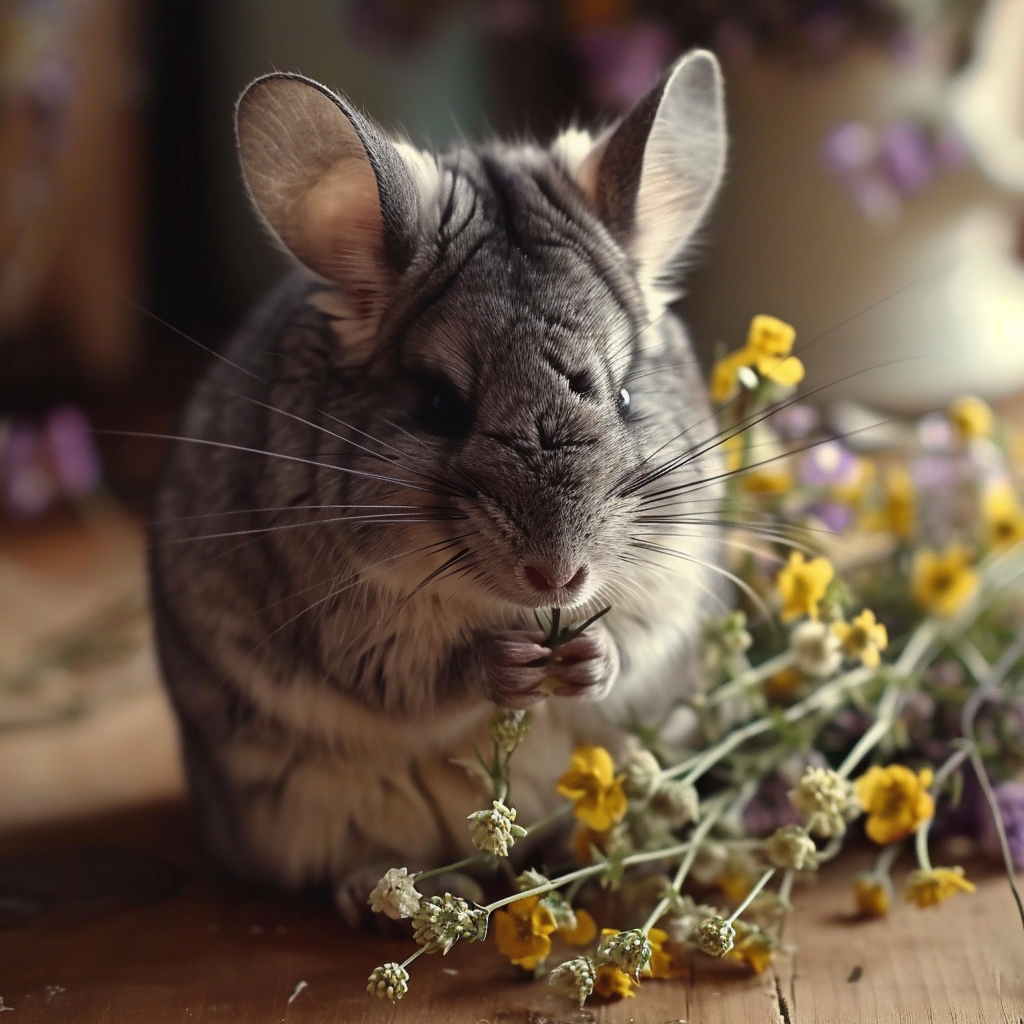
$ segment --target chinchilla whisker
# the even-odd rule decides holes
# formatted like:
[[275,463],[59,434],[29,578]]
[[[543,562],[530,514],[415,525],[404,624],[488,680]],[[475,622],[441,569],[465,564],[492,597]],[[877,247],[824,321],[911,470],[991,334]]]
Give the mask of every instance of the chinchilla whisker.
[[[717,592],[707,583],[703,581],[693,580],[694,585],[704,594],[724,611],[729,609],[729,603],[723,595]],[[639,556],[632,556],[627,560],[636,565],[645,565],[656,570],[662,574],[669,575],[675,571],[672,567],[652,559]],[[633,581],[629,581],[630,587],[626,592],[639,593],[639,588]],[[617,581],[623,584],[624,589],[624,581]]]
[[679,551],[670,547],[653,543],[648,541],[641,541],[634,538],[631,543],[648,551],[673,557],[700,566],[721,576],[739,588],[747,597],[767,622],[771,623],[771,616],[768,607],[760,596],[744,581],[738,576],[720,566],[684,552]]
[[[353,447],[384,463],[403,469],[413,475],[436,485],[449,486],[447,482],[439,480],[435,475],[426,473],[411,467],[377,452],[306,418],[245,395],[235,396],[274,413],[285,416],[303,424]],[[345,425],[339,419],[338,424]],[[460,496],[466,497],[464,493]]]
[[[768,561],[779,562],[783,561],[783,557],[760,545],[755,544],[735,536],[727,534],[720,539],[721,543],[727,546],[761,555]],[[700,539],[705,535],[699,532],[689,532],[674,530],[662,530],[658,531],[639,531],[633,536],[645,538]],[[797,549],[806,553],[810,553],[815,549],[783,537],[759,534],[773,540],[781,546]]]
[[345,504],[295,505],[275,506],[204,513],[186,516],[161,518],[153,521],[153,525],[163,525],[212,518],[245,515],[255,515],[267,513],[282,513],[329,510],[375,509],[386,510],[408,510],[441,509],[445,506],[427,506],[415,504]]
[[350,522],[358,522],[363,525],[402,525],[419,523],[460,521],[469,518],[460,512],[428,517],[411,515],[406,517],[385,514],[332,517],[325,519],[314,519],[303,522],[251,528],[246,530],[230,531],[172,539],[152,546],[163,547],[224,538],[260,534],[266,534],[321,526],[335,523]]
[[448,495],[429,488],[389,476],[318,461],[297,456],[202,438],[194,438],[151,432],[102,429],[94,433],[115,436],[127,436],[153,440],[160,440],[220,448],[310,465],[338,472],[389,483],[430,494]]
[[669,494],[674,495],[699,491],[716,483],[736,477],[742,477],[758,469],[790,459],[798,455],[830,442],[844,440],[862,433],[876,429],[878,424],[873,423],[857,429],[828,436],[760,461],[746,465],[738,469],[726,471],[709,477],[683,483],[657,491],[650,492],[641,499],[642,503]]
[[[679,369],[685,369],[699,364],[699,360],[692,359],[671,363],[663,363],[649,368],[641,372],[631,372],[623,379],[623,384],[627,385],[646,378]],[[675,389],[665,388],[665,392]],[[645,388],[645,394],[649,393]]]
[[[328,585],[340,582],[348,585],[334,588],[325,596],[307,606],[266,635],[251,651],[255,653],[279,632],[318,607],[335,598],[345,591],[357,586],[366,579],[366,570],[416,554],[428,553],[433,549],[441,550],[475,534],[467,534],[461,537],[448,539],[401,552],[379,560],[361,568],[339,580],[333,580]],[[260,611],[265,612],[281,604],[292,600],[298,595],[324,586],[322,581],[307,588],[291,593],[286,597],[272,603]]]
[[[649,472],[621,493],[626,497],[639,489],[693,462],[791,406],[802,402],[827,389],[874,370],[899,364],[919,357],[905,357],[868,367],[834,379],[813,389],[793,396],[784,401],[771,404],[766,409],[750,415],[710,436],[688,452],[675,457],[656,469]],[[893,420],[879,420],[878,422],[858,430],[828,438],[818,439],[811,444],[785,454],[797,454],[830,440],[840,440]]]
[[462,548],[438,567],[431,571],[406,597],[404,601],[410,600],[432,582],[442,579],[449,571],[470,554],[470,549]]

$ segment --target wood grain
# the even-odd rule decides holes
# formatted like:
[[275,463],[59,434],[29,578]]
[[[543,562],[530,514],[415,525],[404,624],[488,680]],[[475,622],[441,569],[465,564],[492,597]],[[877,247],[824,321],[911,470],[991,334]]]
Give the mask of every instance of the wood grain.
[[489,942],[416,962],[410,994],[397,1009],[370,999],[362,989],[373,966],[409,955],[411,943],[350,934],[326,903],[248,888],[210,873],[193,851],[187,807],[174,802],[54,828],[0,837],[0,997],[19,1014],[11,1024],[218,1022],[312,1024],[401,1021],[408,1024],[624,1024],[628,1022],[726,1024],[1019,1024],[1024,1013],[1024,938],[1003,878],[993,872],[979,878],[979,891],[927,912],[900,906],[889,921],[855,923],[848,920],[850,863],[839,862],[820,883],[798,889],[790,937],[797,951],[761,977],[751,976],[735,965],[695,956],[687,981],[645,983],[636,998],[577,1011],[539,983],[520,979]]

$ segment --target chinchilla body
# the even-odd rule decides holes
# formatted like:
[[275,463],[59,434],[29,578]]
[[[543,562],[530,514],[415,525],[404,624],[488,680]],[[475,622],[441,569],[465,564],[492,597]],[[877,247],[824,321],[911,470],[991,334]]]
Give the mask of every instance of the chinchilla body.
[[[323,882],[350,894],[354,880],[395,864],[424,867],[471,851],[466,816],[491,800],[467,766],[491,748],[487,727],[496,707],[531,708],[534,726],[512,761],[514,800],[525,825],[555,806],[555,782],[576,743],[608,740],[610,721],[655,719],[694,687],[692,645],[700,619],[720,597],[716,521],[721,470],[711,409],[685,330],[671,311],[682,255],[719,185],[724,149],[720,79],[713,58],[700,52],[685,57],[635,110],[598,137],[567,131],[550,146],[491,144],[431,156],[388,138],[345,100],[298,76],[274,75],[255,82],[239,102],[241,164],[255,208],[298,264],[224,351],[185,409],[156,499],[151,554],[152,597],[160,658],[181,729],[183,750],[201,830],[213,854],[239,872],[294,887]],[[554,606],[578,622],[609,604],[612,610],[552,657],[536,615]]]

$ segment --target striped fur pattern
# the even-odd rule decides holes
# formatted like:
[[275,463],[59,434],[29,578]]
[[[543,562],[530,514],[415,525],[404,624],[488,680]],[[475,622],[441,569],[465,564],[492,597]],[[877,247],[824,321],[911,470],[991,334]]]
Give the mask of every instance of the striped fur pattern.
[[[342,98],[296,75],[272,75],[250,86],[239,106],[239,145],[247,186],[270,232],[299,264],[235,337],[185,409],[157,496],[151,559],[152,595],[160,657],[181,728],[183,751],[203,833],[213,854],[239,872],[293,887],[326,882],[343,894],[382,864],[423,865],[467,851],[466,814],[484,804],[481,788],[455,762],[487,748],[487,724],[495,704],[534,708],[534,728],[517,758],[514,797],[525,822],[551,809],[554,782],[576,741],[602,739],[608,718],[656,716],[693,685],[686,651],[700,617],[720,596],[714,526],[719,474],[709,402],[683,327],[668,309],[684,249],[718,188],[724,151],[719,74],[710,54],[685,56],[644,102],[600,137],[569,131],[551,146],[491,144],[431,156],[388,138]],[[558,603],[580,618],[610,602],[613,611],[582,637],[557,672],[563,697],[539,691],[537,609]],[[537,566],[552,590],[538,591]]]

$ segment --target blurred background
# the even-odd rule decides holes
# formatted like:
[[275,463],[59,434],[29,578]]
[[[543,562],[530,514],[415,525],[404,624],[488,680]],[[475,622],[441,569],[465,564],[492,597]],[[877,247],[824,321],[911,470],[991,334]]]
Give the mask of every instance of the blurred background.
[[232,104],[248,80],[269,70],[297,70],[344,91],[378,120],[424,145],[444,146],[460,136],[530,132],[546,139],[569,120],[611,120],[641,96],[676,54],[696,44],[714,49],[726,70],[731,162],[722,198],[702,233],[682,308],[706,362],[717,346],[739,347],[753,313],[774,313],[797,326],[799,350],[822,402],[855,401],[889,411],[922,412],[968,390],[998,400],[1024,388],[1024,0],[303,0],[2,0],[0,21],[0,825],[33,821],[56,807],[68,812],[178,789],[174,740],[145,639],[142,517],[161,459],[161,443],[100,431],[166,432],[209,356],[283,265],[247,210],[233,151]]

